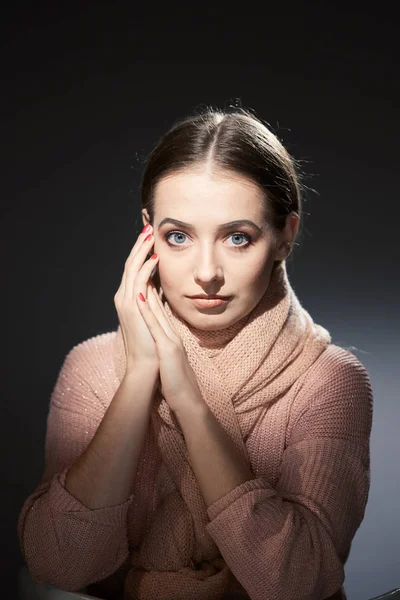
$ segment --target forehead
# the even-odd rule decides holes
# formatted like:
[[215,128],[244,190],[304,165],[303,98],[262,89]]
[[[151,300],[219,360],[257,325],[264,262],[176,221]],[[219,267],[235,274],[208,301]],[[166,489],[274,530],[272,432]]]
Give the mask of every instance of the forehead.
[[174,217],[179,211],[179,218],[183,218],[184,214],[197,216],[206,214],[210,216],[225,215],[229,212],[235,218],[241,218],[250,214],[254,217],[262,218],[264,214],[265,204],[264,194],[257,184],[246,178],[227,172],[212,174],[208,172],[192,172],[184,171],[163,177],[158,183],[155,189],[155,211],[160,217],[168,212],[168,216],[172,216],[169,212],[174,211]]

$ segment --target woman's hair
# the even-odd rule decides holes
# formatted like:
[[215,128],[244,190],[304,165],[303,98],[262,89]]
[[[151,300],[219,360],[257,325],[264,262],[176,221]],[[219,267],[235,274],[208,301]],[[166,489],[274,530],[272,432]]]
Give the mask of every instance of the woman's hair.
[[203,165],[211,168],[216,173],[221,170],[229,171],[252,180],[263,190],[265,199],[266,218],[274,234],[284,229],[287,215],[295,212],[301,220],[302,213],[300,173],[299,164],[288,152],[276,136],[263,122],[246,109],[235,107],[225,110],[207,107],[188,117],[178,120],[159,140],[148,156],[141,184],[141,207],[147,209],[151,224],[154,225],[154,204],[155,188],[158,182],[164,177],[184,170],[197,169]]

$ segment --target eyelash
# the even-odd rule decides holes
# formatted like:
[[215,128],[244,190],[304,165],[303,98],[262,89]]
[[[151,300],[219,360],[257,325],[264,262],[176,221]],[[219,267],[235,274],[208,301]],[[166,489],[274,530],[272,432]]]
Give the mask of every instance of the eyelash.
[[[249,248],[249,247],[252,243],[252,238],[250,235],[240,232],[236,232],[229,235],[232,236],[238,235],[243,237],[249,242],[245,245],[239,246],[230,246],[232,247],[236,250],[243,251]],[[186,234],[180,231],[171,231],[167,233],[166,233],[164,237],[167,242],[170,246],[175,248],[181,246],[183,246],[183,244],[171,244],[169,241],[169,237],[173,235],[174,234],[181,234],[187,237],[188,237]]]

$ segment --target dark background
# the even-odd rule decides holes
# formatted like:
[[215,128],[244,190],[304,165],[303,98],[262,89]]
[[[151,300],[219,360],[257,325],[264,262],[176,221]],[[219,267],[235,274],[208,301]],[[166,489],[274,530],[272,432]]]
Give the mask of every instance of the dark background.
[[399,139],[398,26],[395,5],[309,2],[260,3],[260,7],[249,5],[148,5],[147,9],[134,3],[63,3],[21,2],[3,9],[1,31],[3,176],[1,234],[5,334],[3,383],[3,538],[7,573],[2,580],[14,586],[18,565],[22,562],[16,534],[17,519],[24,501],[34,490],[44,469],[44,439],[50,395],[65,356],[73,346],[90,337],[118,327],[113,297],[119,286],[125,260],[141,228],[139,186],[145,155],[173,122],[204,104],[222,108],[238,102],[268,122],[296,158],[302,160],[310,190],[305,200],[303,234],[288,263],[289,278],[303,306],[331,333],[333,342],[351,348],[368,369],[376,395],[371,443],[371,492],[364,521],[356,535],[346,567],[345,587],[350,600],[363,600],[400,586],[399,503],[399,346]]

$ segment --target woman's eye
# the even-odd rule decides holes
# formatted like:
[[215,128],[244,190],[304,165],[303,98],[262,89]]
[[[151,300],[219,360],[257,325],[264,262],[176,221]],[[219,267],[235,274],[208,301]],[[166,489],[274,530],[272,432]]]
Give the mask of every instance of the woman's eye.
[[[229,245],[232,247],[236,247],[239,249],[243,249],[248,247],[253,239],[249,235],[242,233],[237,232],[227,237],[234,238],[234,243]],[[188,237],[184,233],[177,231],[173,231],[166,234],[165,238],[171,246],[183,246],[182,240],[182,236],[184,238]],[[241,243],[237,243],[238,238],[246,241],[246,244]],[[175,236],[175,243],[171,243],[171,239]]]
[[239,247],[246,247],[250,244],[251,240],[250,236],[247,235],[242,233],[235,233],[228,237],[231,237],[236,238],[236,242],[238,237],[239,238],[245,239],[245,241],[248,242],[244,245],[242,244],[238,244],[234,243],[233,245]]
[[[180,236],[187,237],[181,232],[168,232],[165,237],[168,242],[170,242],[171,237],[174,236]],[[176,244],[170,244],[173,245],[183,245],[179,242]]]

